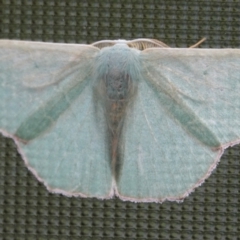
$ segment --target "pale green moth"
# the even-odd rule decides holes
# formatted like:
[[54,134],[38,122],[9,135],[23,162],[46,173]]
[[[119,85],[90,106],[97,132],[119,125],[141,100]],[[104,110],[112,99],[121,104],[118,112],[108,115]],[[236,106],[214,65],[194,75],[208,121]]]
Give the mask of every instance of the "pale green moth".
[[169,48],[159,41],[146,39],[133,40],[103,41],[88,45],[44,43],[4,40],[0,40],[0,130],[3,135],[14,139],[20,153],[30,171],[52,192],[70,196],[93,197],[105,199],[117,196],[123,200],[138,202],[147,202],[180,201],[187,196],[208,177],[216,166],[225,148],[240,143],[240,50],[232,49],[179,49]]

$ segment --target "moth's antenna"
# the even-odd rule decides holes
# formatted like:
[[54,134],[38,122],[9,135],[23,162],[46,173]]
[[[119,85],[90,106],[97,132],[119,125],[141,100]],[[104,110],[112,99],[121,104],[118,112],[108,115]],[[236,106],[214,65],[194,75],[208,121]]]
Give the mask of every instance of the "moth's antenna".
[[190,48],[194,48],[199,46],[200,44],[206,40],[206,37],[205,37],[199,41],[195,44],[189,47]]

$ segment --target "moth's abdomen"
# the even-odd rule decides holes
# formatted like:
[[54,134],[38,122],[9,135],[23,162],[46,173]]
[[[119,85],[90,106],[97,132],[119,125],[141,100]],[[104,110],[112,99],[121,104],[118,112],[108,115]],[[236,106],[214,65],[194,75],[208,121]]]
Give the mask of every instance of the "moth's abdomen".
[[104,81],[106,92],[106,113],[108,120],[109,129],[113,134],[115,133],[116,134],[120,131],[125,112],[125,110],[132,92],[132,86],[133,86],[131,78],[129,75],[120,69],[112,68],[113,69],[109,69],[109,71],[106,75]]
[[113,134],[118,134],[121,129],[122,125],[122,122],[124,118],[126,106],[127,106],[127,100],[121,100],[115,101],[111,100],[113,101],[109,101],[108,111],[107,116],[108,114],[108,125],[109,129],[112,133]]

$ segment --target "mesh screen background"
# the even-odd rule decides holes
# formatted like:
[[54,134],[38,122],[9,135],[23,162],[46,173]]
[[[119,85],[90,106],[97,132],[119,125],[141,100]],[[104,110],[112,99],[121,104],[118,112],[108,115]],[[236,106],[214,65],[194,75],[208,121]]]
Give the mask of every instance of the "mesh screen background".
[[[100,240],[169,239],[214,239],[229,240],[240,239],[240,195],[239,191],[240,181],[240,145],[226,150],[217,168],[202,186],[198,188],[182,204],[167,202],[162,204],[150,203],[138,203],[124,202],[118,199],[102,201],[95,199],[68,198],[61,195],[51,194],[35,178],[27,169],[17,151],[13,141],[0,135],[0,239],[69,239]],[[240,48],[240,4],[238,0],[191,0],[171,0],[165,1],[143,0],[128,0],[124,1],[108,0],[103,1],[47,0],[0,0],[0,39],[15,39],[52,42],[79,43],[90,43],[98,40],[113,39],[157,38],[173,47],[186,47],[195,43],[203,37],[208,39],[200,46],[206,48]]]

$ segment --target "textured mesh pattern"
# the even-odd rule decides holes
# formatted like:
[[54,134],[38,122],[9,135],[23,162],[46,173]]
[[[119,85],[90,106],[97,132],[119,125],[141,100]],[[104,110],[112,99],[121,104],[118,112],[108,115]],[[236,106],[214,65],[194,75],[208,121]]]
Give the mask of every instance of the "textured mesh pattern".
[[[240,233],[240,146],[236,146],[227,150],[217,168],[208,180],[193,193],[182,204],[167,202],[163,204],[149,203],[136,204],[115,199],[104,201],[93,199],[69,198],[59,195],[48,193],[44,186],[36,180],[24,165],[12,140],[0,136],[0,239],[8,240],[19,239],[70,239],[99,240],[108,239],[123,240],[146,239],[150,240],[161,239],[209,239],[234,240],[239,239]],[[184,47],[194,44],[203,37],[207,37],[207,41],[203,43],[200,47],[220,48],[224,47],[239,48],[240,32],[240,4],[238,0],[194,0],[190,1],[182,0],[157,1],[151,0],[108,0],[104,1],[50,0],[0,0],[0,38],[60,42],[89,43],[104,39],[113,39],[156,38],[173,47]]]

